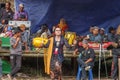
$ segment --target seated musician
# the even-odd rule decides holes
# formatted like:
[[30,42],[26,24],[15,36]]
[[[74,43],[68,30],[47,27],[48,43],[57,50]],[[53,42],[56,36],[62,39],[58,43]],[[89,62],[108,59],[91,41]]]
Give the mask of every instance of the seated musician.
[[99,28],[95,26],[93,29],[93,34],[92,32],[91,36],[87,36],[87,39],[93,42],[101,42],[101,37],[99,33]]
[[93,34],[94,26],[90,26],[89,31],[88,35],[87,33],[88,38]]
[[4,8],[0,10],[0,22],[2,23],[3,20],[5,25],[6,24],[7,25],[9,20],[13,20],[13,17],[14,13],[12,9],[11,8],[11,3],[10,2],[6,2],[5,5],[5,10]]
[[114,48],[112,49],[113,59],[112,64],[112,68],[111,71],[112,69],[111,73],[111,77],[115,80],[117,79],[117,75],[118,67],[118,56],[120,56],[120,25],[119,25],[116,32],[115,40],[116,40],[114,44],[114,41],[112,45]]
[[80,52],[79,49],[77,49],[74,51],[74,55],[79,51],[80,54],[79,55],[78,60],[77,58],[78,63],[80,66],[82,70],[82,77],[81,75],[82,80],[86,80],[86,70],[88,70],[92,68],[93,68],[94,64],[95,57],[95,53],[93,49],[89,48],[88,41],[87,40],[83,40],[82,43],[82,45],[83,49],[80,49]]
[[101,37],[102,42],[104,42],[108,41],[107,35],[105,33],[105,29],[104,28],[100,28],[99,32]]
[[23,21],[27,21],[28,19],[28,14],[24,9],[24,5],[23,4],[19,4],[19,11],[17,12],[15,12],[14,20]]
[[110,42],[114,42],[115,40],[115,31],[116,33],[115,28],[111,27],[109,27],[108,40]]
[[40,28],[37,32],[36,36],[38,37],[49,38],[51,35],[51,33],[47,24],[42,24],[40,27]]

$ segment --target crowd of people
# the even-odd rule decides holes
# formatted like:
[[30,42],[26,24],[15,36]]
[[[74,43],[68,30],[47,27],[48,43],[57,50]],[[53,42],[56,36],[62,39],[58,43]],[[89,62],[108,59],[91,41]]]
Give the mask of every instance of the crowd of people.
[[[111,75],[113,79],[117,79],[118,57],[120,54],[119,52],[120,48],[120,24],[116,30],[114,27],[109,27],[108,32],[108,34],[106,34],[106,32],[104,28],[100,28],[97,26],[91,26],[89,32],[89,34],[85,36],[77,36],[73,41],[72,45],[69,45],[67,40],[64,37],[65,33],[69,31],[69,27],[64,18],[61,18],[59,23],[58,24],[58,25],[53,26],[52,31],[49,28],[47,24],[45,24],[41,25],[39,30],[36,33],[34,37],[40,37],[49,39],[48,43],[45,45],[42,44],[40,48],[48,48],[48,50],[45,49],[45,53],[43,54],[47,54],[47,57],[45,61],[45,73],[50,74],[51,79],[54,80],[62,80],[62,63],[64,59],[63,50],[64,45],[68,48],[72,48],[72,50],[74,50],[73,56],[79,53],[79,56],[77,60],[82,69],[82,80],[86,80],[86,70],[88,70],[91,68],[93,68],[95,59],[95,53],[93,49],[91,48],[89,48],[88,42],[93,42],[97,43],[106,42],[113,42],[112,45],[112,49],[110,46],[110,48],[113,52],[112,70]],[[28,17],[28,13],[24,10],[24,6],[23,4],[19,4],[19,11],[15,12],[15,13],[12,11],[10,2],[6,2],[5,7],[5,9],[2,9],[0,12],[0,18],[1,22],[0,27],[0,37],[10,37],[11,48],[10,49],[10,58],[12,69],[12,71],[6,76],[8,76],[10,80],[15,77],[16,73],[20,70],[21,66],[22,54],[22,50],[23,50],[27,51],[31,49],[31,45],[29,43],[33,44],[31,40],[30,42],[30,38],[29,31],[26,30],[26,26],[23,24],[17,27],[19,28],[14,28],[14,26],[8,25],[8,23],[10,20],[25,21],[29,20]],[[81,47],[78,43],[81,41],[82,42],[82,46]],[[2,72],[0,72],[0,77],[2,76]]]

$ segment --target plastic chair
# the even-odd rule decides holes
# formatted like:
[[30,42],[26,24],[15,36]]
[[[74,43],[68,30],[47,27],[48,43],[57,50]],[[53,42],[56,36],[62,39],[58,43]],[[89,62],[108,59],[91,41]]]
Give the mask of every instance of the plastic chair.
[[[82,69],[79,65],[78,68],[77,76],[76,80],[81,80],[81,73]],[[89,69],[88,72],[89,73],[88,77],[89,75],[88,80],[93,80],[93,76],[92,69]]]
[[1,37],[1,41],[2,41],[1,47],[6,47],[10,48],[11,47],[10,42],[10,38],[8,37]]

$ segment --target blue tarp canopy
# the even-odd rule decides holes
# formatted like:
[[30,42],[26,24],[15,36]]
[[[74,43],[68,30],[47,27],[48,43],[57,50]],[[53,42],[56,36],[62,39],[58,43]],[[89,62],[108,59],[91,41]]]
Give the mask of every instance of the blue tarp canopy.
[[60,19],[61,18],[65,18],[69,26],[69,30],[72,31],[76,32],[81,35],[86,34],[87,34],[91,25],[97,25],[97,26],[105,28],[107,30],[110,26],[117,27],[120,23],[120,0],[15,0],[15,4],[18,10],[18,7],[19,3],[23,3],[25,5],[25,9],[28,13],[29,15],[29,19],[32,23],[31,29],[31,33],[35,33],[39,28],[39,24],[40,25],[44,23],[45,23],[49,25],[49,28],[52,28],[52,26],[58,24]]

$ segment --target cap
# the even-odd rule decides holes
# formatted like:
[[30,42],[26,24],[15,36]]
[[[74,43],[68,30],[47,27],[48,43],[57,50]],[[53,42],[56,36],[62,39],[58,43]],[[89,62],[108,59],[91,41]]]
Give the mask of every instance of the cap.
[[99,29],[105,31],[105,29],[103,28],[101,28]]
[[88,44],[88,41],[84,39],[82,42],[82,44]]
[[15,28],[14,30],[14,34],[21,32],[22,31],[18,28]]
[[94,29],[99,29],[99,27],[95,26],[94,25]]
[[22,4],[19,4],[19,7],[24,7],[24,4],[20,3]]

